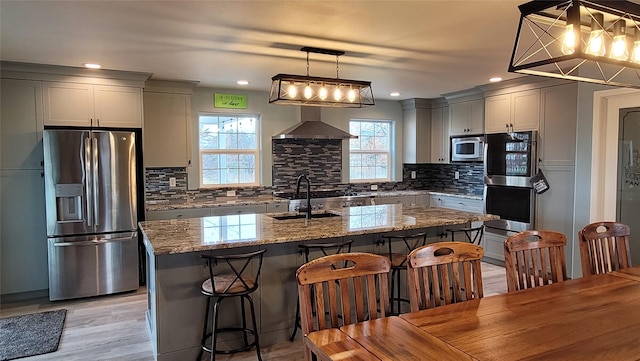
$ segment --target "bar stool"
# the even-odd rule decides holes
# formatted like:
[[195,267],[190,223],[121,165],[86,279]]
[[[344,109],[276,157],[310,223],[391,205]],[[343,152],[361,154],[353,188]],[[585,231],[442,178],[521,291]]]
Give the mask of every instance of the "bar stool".
[[477,227],[467,227],[446,229],[447,232],[451,233],[451,241],[455,243],[455,237],[456,233],[462,233],[466,237],[462,238],[467,242],[475,245],[479,245],[483,237],[484,229],[484,224]]
[[[262,264],[263,256],[267,250],[263,249],[258,251],[243,254],[221,255],[201,255],[207,262],[210,278],[203,282],[201,288],[201,293],[207,297],[207,303],[201,343],[201,349],[197,360],[202,359],[203,351],[211,354],[210,360],[215,361],[215,354],[229,354],[248,350],[255,345],[258,360],[262,361],[259,345],[259,338],[253,301],[250,294],[257,290],[259,277]],[[218,308],[222,301],[233,297],[239,297],[241,302],[242,327],[234,327],[218,328]],[[220,350],[216,347],[219,334],[229,332],[242,332],[244,346],[234,349]],[[245,300],[249,301],[253,328],[248,328],[246,323]],[[213,296],[217,298],[213,305],[213,312],[211,312],[211,300]],[[248,335],[253,335],[253,342],[249,342]],[[208,347],[206,341],[211,338],[210,347]],[[210,325],[212,332],[207,332]]]
[[[307,263],[311,260],[310,255],[312,251],[320,251],[322,256],[327,256],[331,254],[350,253],[353,240],[345,240],[347,241],[342,241],[326,243],[307,243],[299,244],[298,246],[304,254],[304,262]],[[300,310],[300,305],[297,301],[296,315],[296,319],[293,332],[290,338],[290,342],[294,340],[298,329],[301,329]]]
[[[388,243],[388,257],[391,262],[390,303],[390,308],[391,314],[399,314],[401,311],[401,302],[410,303],[410,300],[401,297],[400,271],[407,271],[407,255],[416,248],[426,245],[427,232],[421,232],[419,233],[404,235],[381,235],[382,245]],[[394,312],[394,300],[397,306],[397,312]]]

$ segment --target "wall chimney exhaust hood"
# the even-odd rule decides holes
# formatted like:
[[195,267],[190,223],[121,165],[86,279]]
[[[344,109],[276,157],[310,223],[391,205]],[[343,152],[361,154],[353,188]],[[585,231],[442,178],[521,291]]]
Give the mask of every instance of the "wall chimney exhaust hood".
[[294,125],[273,136],[272,139],[354,139],[358,137],[342,130],[325,123],[320,120],[321,116],[321,107],[301,106],[300,110],[301,122]]

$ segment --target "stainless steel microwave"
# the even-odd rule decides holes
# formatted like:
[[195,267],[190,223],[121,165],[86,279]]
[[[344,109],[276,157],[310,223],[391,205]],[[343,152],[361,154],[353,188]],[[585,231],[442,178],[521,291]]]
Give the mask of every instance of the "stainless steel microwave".
[[451,137],[450,158],[450,162],[482,162],[484,158],[484,136],[480,135],[481,136],[471,136]]

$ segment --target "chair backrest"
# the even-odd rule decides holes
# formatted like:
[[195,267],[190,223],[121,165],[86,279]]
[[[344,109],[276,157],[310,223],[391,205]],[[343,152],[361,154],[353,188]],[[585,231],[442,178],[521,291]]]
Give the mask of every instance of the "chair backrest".
[[566,236],[561,232],[542,230],[531,230],[521,232],[509,237],[504,244],[505,263],[508,293],[509,292],[565,281],[567,276],[565,256]]
[[484,250],[479,246],[465,242],[437,242],[416,249],[409,254],[407,263],[410,305],[412,312],[427,308],[431,308],[453,303],[475,299],[482,298],[483,294],[481,267],[481,260],[484,255]]
[[578,233],[583,277],[586,276],[614,271],[619,269],[631,267],[631,257],[629,249],[630,226],[624,224],[615,222],[595,222],[586,226]]
[[[355,252],[325,256],[311,261],[301,266],[296,273],[298,284],[299,298],[301,313],[301,327],[304,335],[312,331],[338,327],[371,319],[383,317],[389,314],[388,275],[390,268],[390,262],[387,257],[368,253],[359,253]],[[327,323],[327,312],[329,319]]]
[[246,294],[253,292],[258,288],[258,282],[262,264],[263,256],[267,249],[263,249],[253,252],[238,254],[216,255],[203,254],[201,257],[207,260],[208,267],[211,285],[206,288],[212,296],[227,295],[231,294],[235,295]]

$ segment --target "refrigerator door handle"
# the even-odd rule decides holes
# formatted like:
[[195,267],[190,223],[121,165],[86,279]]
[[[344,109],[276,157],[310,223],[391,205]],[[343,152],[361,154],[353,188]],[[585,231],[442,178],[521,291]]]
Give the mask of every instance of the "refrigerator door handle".
[[85,162],[85,194],[86,202],[87,206],[85,211],[88,226],[93,226],[93,217],[94,213],[93,208],[93,190],[92,186],[93,182],[92,178],[93,176],[92,172],[91,159],[91,138],[87,137],[84,141]]
[[85,241],[61,242],[52,242],[52,246],[56,247],[77,246],[93,246],[108,243],[127,241],[131,240],[131,237],[121,237],[117,238],[113,238],[107,239],[108,238],[97,239]]
[[92,168],[93,176],[92,174],[93,193],[93,197],[92,201],[93,205],[94,223],[97,227],[99,224],[99,217],[97,216],[99,213],[99,186],[98,163],[98,142],[95,136],[92,140],[93,149],[92,150]]

